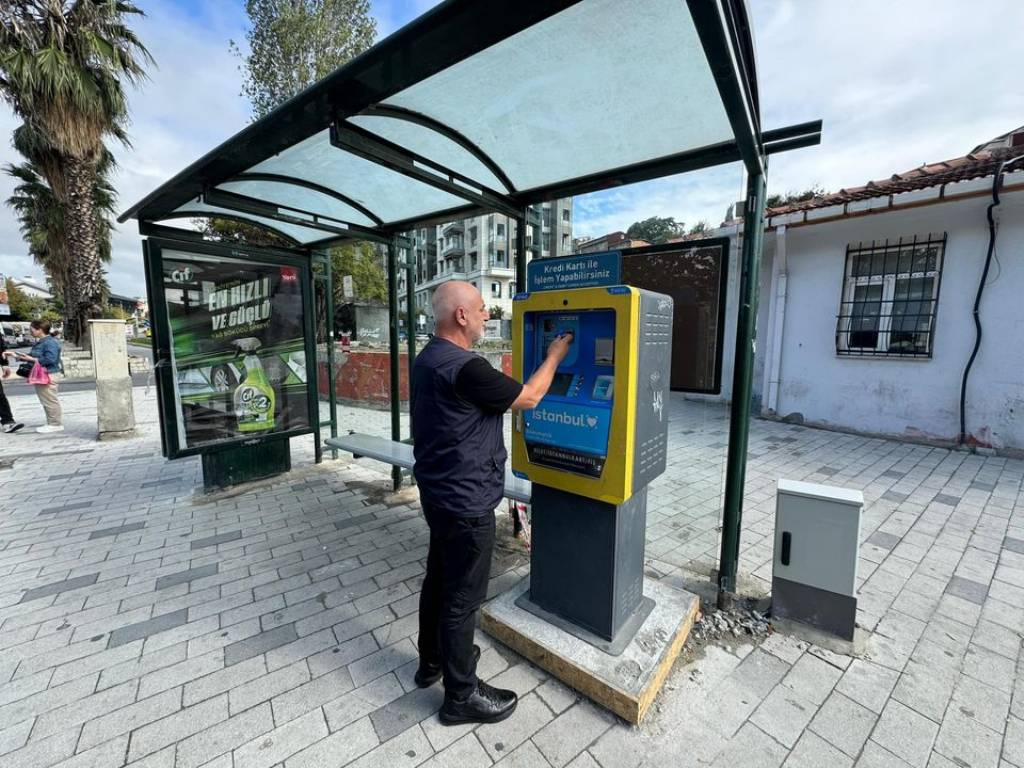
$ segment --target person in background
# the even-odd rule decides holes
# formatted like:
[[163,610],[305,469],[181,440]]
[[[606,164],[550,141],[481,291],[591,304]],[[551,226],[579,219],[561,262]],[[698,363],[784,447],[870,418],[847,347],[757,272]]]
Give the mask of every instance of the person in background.
[[10,405],[3,388],[2,380],[9,378],[13,375],[7,364],[6,347],[3,334],[0,332],[0,429],[6,433],[13,433],[23,428],[24,424],[17,422],[14,418]]
[[51,382],[45,385],[33,385],[45,413],[47,424],[35,430],[40,433],[51,433],[63,431],[61,406],[58,396],[58,384],[61,377],[61,348],[59,342],[50,335],[50,323],[42,320],[33,320],[30,325],[30,333],[36,340],[29,353],[16,353],[15,358],[26,362],[39,363],[49,374]]

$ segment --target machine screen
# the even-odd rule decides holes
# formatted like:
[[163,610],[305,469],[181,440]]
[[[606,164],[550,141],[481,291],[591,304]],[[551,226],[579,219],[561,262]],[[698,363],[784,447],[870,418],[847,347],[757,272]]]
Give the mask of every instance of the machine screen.
[[548,393],[537,407],[524,413],[524,438],[530,462],[594,477],[601,477],[607,456],[614,391],[615,312],[611,310],[588,310],[575,313],[544,312],[528,313],[525,318],[524,377],[528,378],[544,359],[551,342],[559,335],[572,331],[574,339],[568,354],[557,370]]

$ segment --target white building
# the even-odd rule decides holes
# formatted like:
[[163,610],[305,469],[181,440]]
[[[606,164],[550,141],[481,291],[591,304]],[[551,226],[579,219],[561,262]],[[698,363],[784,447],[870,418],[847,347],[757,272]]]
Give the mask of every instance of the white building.
[[[982,284],[978,318],[983,330],[963,395],[966,444],[1012,452],[1024,451],[1024,318],[1020,304],[1024,287],[1024,127],[976,148],[965,157],[922,167],[870,184],[768,212],[761,269],[754,388],[755,403],[763,415],[834,428],[948,445],[956,444],[961,434],[961,388],[977,339],[973,309]],[[735,329],[739,224],[734,222],[714,233],[731,237],[722,400],[730,397]],[[991,229],[986,212],[993,203],[993,181],[1001,163],[1003,172]]]
[[[433,227],[419,229],[404,234],[413,240],[413,251],[416,261],[415,316],[424,318],[424,329],[433,329],[432,298],[436,287],[447,280],[466,280],[479,289],[488,307],[500,307],[507,319],[511,317],[512,299],[516,292],[514,259],[517,225],[515,219],[499,214],[489,214]],[[527,224],[526,243],[528,259],[534,257],[545,258],[572,254],[572,198],[532,206]],[[405,311],[405,270],[399,276],[400,311]]]
[[14,286],[22,292],[26,297],[42,299],[48,301],[54,298],[52,292],[46,287],[38,282],[28,280],[13,278],[10,279]]

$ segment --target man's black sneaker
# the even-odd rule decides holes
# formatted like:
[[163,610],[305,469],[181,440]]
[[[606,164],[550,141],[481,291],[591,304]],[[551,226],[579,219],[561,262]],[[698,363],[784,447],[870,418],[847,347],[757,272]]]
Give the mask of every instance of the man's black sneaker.
[[493,723],[501,721],[510,716],[516,708],[518,700],[517,694],[510,690],[495,688],[479,680],[476,690],[463,701],[457,701],[446,696],[439,714],[440,722],[445,725],[453,725],[467,723]]
[[3,424],[2,427],[3,432],[8,433],[13,433],[18,431],[24,427],[24,423],[12,422],[11,423]]
[[[426,664],[421,661],[418,669],[414,676],[414,681],[419,688],[428,688],[442,678],[443,673],[441,665],[430,664]],[[478,661],[480,657],[480,647],[473,645],[474,662]]]

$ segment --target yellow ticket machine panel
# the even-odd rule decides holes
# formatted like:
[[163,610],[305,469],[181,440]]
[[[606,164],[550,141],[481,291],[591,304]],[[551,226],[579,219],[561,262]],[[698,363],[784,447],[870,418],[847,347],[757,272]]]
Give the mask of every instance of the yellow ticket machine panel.
[[568,354],[559,367],[547,395],[535,408],[516,414],[513,423],[512,467],[517,476],[575,494],[615,504],[621,503],[663,470],[668,419],[664,409],[667,392],[672,309],[670,298],[626,286],[615,286],[537,292],[516,297],[513,306],[513,374],[525,382],[543,361],[549,346],[556,336],[570,331],[575,338]]

